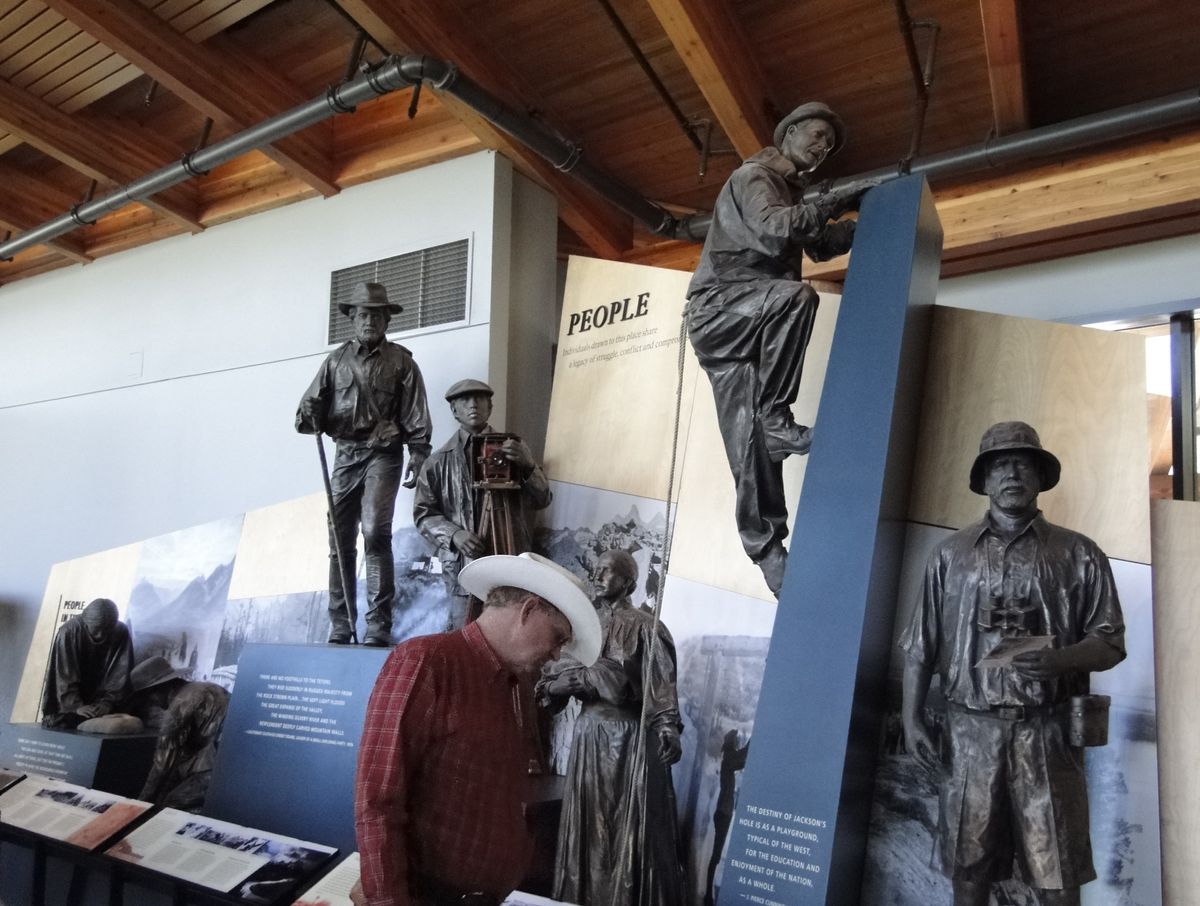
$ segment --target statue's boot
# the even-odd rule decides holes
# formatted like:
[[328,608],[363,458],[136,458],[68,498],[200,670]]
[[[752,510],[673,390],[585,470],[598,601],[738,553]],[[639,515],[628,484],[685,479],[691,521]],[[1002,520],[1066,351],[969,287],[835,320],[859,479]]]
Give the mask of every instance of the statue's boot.
[[392,645],[391,629],[392,625],[392,607],[395,596],[394,571],[390,548],[384,556],[368,555],[366,565],[367,594],[369,603],[366,619],[367,628],[363,641],[364,646],[385,647]]
[[779,462],[792,455],[803,455],[808,453],[812,442],[812,428],[796,424],[790,410],[785,410],[769,413],[761,419],[765,446],[769,459],[773,462]]
[[772,594],[778,599],[787,563],[788,552],[781,542],[774,542],[767,549],[763,557],[756,561]]
[[331,557],[329,580],[329,598],[328,613],[330,624],[330,630],[327,640],[329,644],[349,644],[352,640],[352,629],[348,614],[349,612],[343,588],[342,578],[339,573],[336,557]]

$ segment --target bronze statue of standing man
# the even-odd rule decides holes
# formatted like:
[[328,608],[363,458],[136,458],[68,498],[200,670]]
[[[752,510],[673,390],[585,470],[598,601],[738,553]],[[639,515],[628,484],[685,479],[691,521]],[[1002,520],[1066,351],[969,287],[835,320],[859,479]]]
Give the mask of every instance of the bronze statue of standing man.
[[[385,286],[375,282],[355,285],[349,303],[338,306],[353,321],[355,336],[330,353],[299,404],[295,428],[302,433],[326,433],[336,441],[337,452],[330,480],[332,503],[330,526],[330,643],[345,644],[353,638],[356,538],[360,525],[364,541],[368,607],[364,645],[390,645],[395,585],[391,538],[396,496],[400,485],[411,488],[430,450],[431,423],[422,375],[409,350],[385,339],[390,317],[403,309],[388,300]],[[402,475],[404,445],[409,449],[409,462]]]
[[771,591],[778,596],[786,563],[787,514],[781,463],[787,456],[808,453],[812,429],[795,424],[791,409],[797,397],[818,303],[817,291],[800,280],[800,253],[820,262],[850,250],[856,222],[837,218],[857,208],[860,198],[876,182],[858,181],[806,203],[801,199],[812,171],[845,144],[843,121],[825,104],[813,102],[799,106],[776,126],[773,145],[748,158],[733,172],[717,198],[700,262],[689,286],[685,319],[690,342],[713,387],[719,427],[736,486],[735,520],[746,554],[760,567]]
[[[1035,429],[1022,422],[1000,422],[986,430],[970,474],[970,489],[990,499],[985,518],[949,537],[934,550],[926,569],[923,597],[899,643],[907,655],[902,712],[908,751],[942,776],[938,846],[940,867],[953,883],[954,906],[988,906],[991,883],[1011,877],[1015,861],[1018,878],[1035,889],[1041,906],[1078,906],[1080,886],[1096,877],[1091,852],[1083,746],[1101,743],[1079,717],[1090,713],[1089,673],[1109,669],[1125,658],[1124,623],[1109,562],[1094,542],[1082,535],[1047,522],[1037,508],[1038,493],[1056,486],[1061,472],[1058,459],[1042,447]],[[936,673],[947,705],[942,760],[922,716],[927,692]]]

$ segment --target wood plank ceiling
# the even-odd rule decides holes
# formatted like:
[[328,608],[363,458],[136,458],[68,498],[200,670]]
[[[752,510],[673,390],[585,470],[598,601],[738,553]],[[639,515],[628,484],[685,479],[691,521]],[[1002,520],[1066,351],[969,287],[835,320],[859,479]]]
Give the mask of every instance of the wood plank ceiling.
[[[345,77],[359,27],[370,37],[365,57],[416,51],[449,60],[503,101],[581,145],[588,160],[648,198],[676,211],[707,211],[735,162],[767,143],[776,118],[801,100],[822,99],[839,111],[849,125],[849,147],[825,166],[830,177],[895,165],[910,147],[915,92],[901,31],[897,0],[339,0],[0,0],[0,236],[14,236],[173,161],[206,141],[219,140],[323,92]],[[560,199],[560,250],[673,267],[693,268],[700,246],[650,235],[607,201],[491,126],[456,100],[423,90],[415,117],[407,117],[412,90],[394,93],[240,158],[0,263],[1,284],[255,213],[484,148],[495,148]],[[1192,0],[905,0],[909,17],[938,24],[933,76],[921,155],[975,145],[991,134],[1005,135],[1200,87],[1200,25]],[[1071,154],[933,182],[946,233],[945,274],[970,272],[1200,230],[1200,99],[1192,123]],[[619,32],[625,29],[669,99],[659,93]],[[811,268],[809,275],[838,280],[844,260]],[[916,42],[924,53],[933,30],[921,27]],[[694,145],[707,133],[711,153],[703,157]]]

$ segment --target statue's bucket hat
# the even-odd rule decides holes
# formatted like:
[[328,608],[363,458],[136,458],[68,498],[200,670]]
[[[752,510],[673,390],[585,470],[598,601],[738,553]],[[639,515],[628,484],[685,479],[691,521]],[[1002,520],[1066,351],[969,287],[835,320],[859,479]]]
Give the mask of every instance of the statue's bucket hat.
[[389,302],[386,287],[379,283],[371,282],[357,283],[353,288],[349,302],[338,303],[339,310],[345,315],[350,315],[352,308],[385,308],[392,316],[399,313],[404,309],[398,304]]
[[773,139],[776,147],[780,146],[789,127],[794,124],[807,119],[818,118],[827,121],[832,127],[834,131],[834,144],[827,156],[832,156],[844,146],[846,139],[846,130],[843,120],[827,105],[820,102],[808,102],[798,106],[790,113],[781,120],[774,130]]
[[468,563],[459,574],[459,583],[471,594],[483,600],[496,587],[511,586],[528,591],[542,598],[560,611],[570,622],[573,638],[562,650],[588,667],[599,657],[601,645],[601,629],[599,619],[580,579],[557,563],[534,553],[523,553],[519,555],[496,555],[484,557]]
[[1041,491],[1052,489],[1058,483],[1061,472],[1060,460],[1042,447],[1039,436],[1034,428],[1022,421],[1007,421],[994,424],[985,431],[981,439],[979,451],[970,471],[970,489],[977,494],[984,494],[984,475],[987,459],[993,454],[1009,451],[1025,451],[1033,454],[1040,462],[1043,478]]

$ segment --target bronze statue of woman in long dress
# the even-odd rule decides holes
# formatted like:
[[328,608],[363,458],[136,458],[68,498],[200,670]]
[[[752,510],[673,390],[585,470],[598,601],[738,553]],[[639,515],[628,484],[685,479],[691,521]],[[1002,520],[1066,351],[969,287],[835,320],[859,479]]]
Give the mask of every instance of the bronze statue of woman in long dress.
[[582,709],[575,726],[567,770],[555,868],[554,898],[587,906],[675,906],[684,902],[683,873],[678,856],[678,825],[671,767],[681,756],[674,643],[667,629],[651,614],[632,605],[629,596],[637,582],[637,564],[626,551],[611,550],[600,556],[594,580],[596,605],[603,632],[601,656],[591,668],[565,658],[548,667],[538,685],[539,700],[552,709],[561,709],[572,696],[581,700]]

